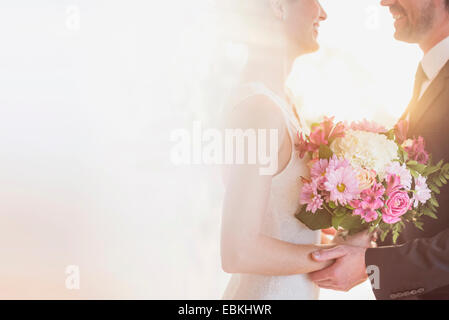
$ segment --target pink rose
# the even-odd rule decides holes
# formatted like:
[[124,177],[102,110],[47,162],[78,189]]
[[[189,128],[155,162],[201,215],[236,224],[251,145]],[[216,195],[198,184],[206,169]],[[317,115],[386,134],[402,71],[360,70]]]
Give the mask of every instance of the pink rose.
[[385,203],[386,207],[382,211],[383,213],[382,218],[385,223],[389,224],[393,224],[401,220],[401,216],[405,214],[410,209],[411,205],[411,201],[406,191],[396,188],[394,188],[390,194],[388,194],[389,199]]

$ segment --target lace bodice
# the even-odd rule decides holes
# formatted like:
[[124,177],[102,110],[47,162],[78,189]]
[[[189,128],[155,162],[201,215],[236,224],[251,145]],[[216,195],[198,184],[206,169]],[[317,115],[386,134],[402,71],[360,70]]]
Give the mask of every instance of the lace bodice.
[[[310,230],[293,216],[299,206],[299,196],[302,184],[299,176],[308,176],[307,159],[300,159],[294,147],[297,130],[307,130],[304,124],[299,124],[286,102],[268,89],[262,84],[250,84],[249,93],[243,96],[244,99],[253,95],[265,95],[272,99],[283,112],[292,143],[292,154],[289,162],[282,172],[273,177],[268,208],[263,221],[263,232],[268,235],[281,240],[297,244],[318,244],[320,240],[320,232]],[[319,289],[303,274],[287,276],[267,276],[243,274],[233,274],[224,295],[223,299],[318,299]]]

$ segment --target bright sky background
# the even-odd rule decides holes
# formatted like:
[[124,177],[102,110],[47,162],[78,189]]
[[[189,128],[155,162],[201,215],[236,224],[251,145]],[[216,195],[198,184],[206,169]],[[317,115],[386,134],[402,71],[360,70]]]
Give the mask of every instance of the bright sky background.
[[[224,44],[217,37],[213,1],[201,0],[150,1],[146,0],[39,0],[11,1],[0,3],[0,38],[3,44],[0,53],[0,88],[0,132],[0,159],[1,233],[2,268],[0,275],[0,297],[45,298],[220,298],[229,277],[220,269],[219,237],[223,192],[220,178],[215,168],[197,166],[177,167],[170,163],[170,133],[177,128],[191,128],[192,121],[199,120],[212,127],[220,116],[220,107],[245,52],[234,45]],[[421,55],[416,47],[393,41],[392,19],[387,9],[380,8],[377,0],[322,0],[330,19],[322,24],[320,39],[323,48],[319,53],[299,59],[292,76],[292,86],[304,102],[303,114],[312,119],[323,114],[336,115],[338,119],[374,118],[390,126],[410,100],[414,73]],[[82,275],[80,291],[69,291],[64,287],[66,265],[80,265]],[[327,298],[369,298],[369,289],[344,294],[324,293]]]
[[328,14],[328,20],[321,23],[320,38],[322,49],[319,53],[300,58],[293,73],[294,79],[291,84],[297,94],[303,98],[304,112],[308,118],[314,118],[319,113],[334,115],[341,120],[373,119],[389,126],[393,125],[396,118],[400,116],[411,98],[414,76],[421,54],[417,46],[398,42],[393,37],[394,32],[393,21],[388,9],[379,5],[380,0],[366,0],[362,1],[352,0],[323,0],[322,4]]

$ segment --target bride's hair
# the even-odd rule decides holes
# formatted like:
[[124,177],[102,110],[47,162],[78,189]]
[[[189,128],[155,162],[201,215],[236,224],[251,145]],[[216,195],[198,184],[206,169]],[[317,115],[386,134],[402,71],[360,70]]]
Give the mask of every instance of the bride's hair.
[[272,1],[283,1],[281,0],[218,0],[225,3],[220,4],[220,11],[225,17],[223,27],[227,37],[234,41],[243,42],[253,45],[269,46],[275,44],[279,37],[280,21],[276,17],[271,4]]

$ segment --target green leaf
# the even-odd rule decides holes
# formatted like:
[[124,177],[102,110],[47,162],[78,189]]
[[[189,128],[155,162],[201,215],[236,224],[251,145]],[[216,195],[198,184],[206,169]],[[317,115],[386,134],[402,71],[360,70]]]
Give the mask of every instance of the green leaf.
[[330,201],[329,204],[328,204],[331,209],[334,209],[338,206],[332,201]]
[[400,234],[398,233],[400,232],[395,232],[397,231],[393,232],[393,242],[395,245]]
[[390,230],[389,229],[384,231],[383,231],[380,236],[382,242],[384,242]]
[[437,215],[431,210],[427,208],[426,207],[423,211],[424,215],[428,216],[433,219],[438,219]]
[[439,206],[439,205],[435,198],[434,197],[433,195],[430,200],[430,201],[433,206],[438,208]]
[[408,153],[401,147],[399,148],[402,158],[403,162],[407,162],[409,157],[408,158]]
[[333,152],[332,151],[329,147],[329,146],[321,144],[319,150],[319,158],[322,159],[328,159],[332,157],[333,156]]
[[359,216],[354,215],[350,214],[352,215],[345,215],[343,220],[341,221],[339,226],[348,231],[349,235],[352,235],[362,231],[370,227],[369,226],[369,225],[365,223],[364,222]]
[[377,228],[377,225],[373,225],[369,227],[369,233],[373,233]]
[[345,219],[345,218],[344,214],[343,216],[333,216],[332,219],[332,225],[337,231],[339,227],[341,222]]
[[431,209],[435,214],[437,211],[437,209],[432,203],[428,202],[427,205],[429,209]]
[[423,174],[426,169],[426,165],[418,163],[419,164],[413,165],[409,165],[409,167],[413,169],[418,172],[418,173]]
[[425,170],[423,175],[426,176],[428,176],[439,171],[440,169],[440,168],[435,166],[431,166],[427,168],[425,169],[427,170]]
[[429,186],[430,190],[437,194],[440,194],[440,190],[439,189],[436,185],[432,184],[429,183]]
[[436,214],[431,211],[433,210],[426,210],[425,212],[424,210],[424,215],[432,218],[433,219],[438,219],[437,215]]
[[387,139],[392,140],[394,140],[395,136],[395,132],[394,128],[388,131],[389,132],[383,133],[386,135]]
[[441,188],[443,185],[441,181],[437,175],[436,177],[435,177],[432,179],[433,183],[437,185],[437,186]]
[[414,160],[411,160],[407,162],[407,165],[410,166],[414,166],[418,165],[418,162]]
[[295,215],[295,217],[310,229],[313,230],[317,230],[326,229],[332,227],[332,217],[328,211],[324,210],[319,210],[315,213],[307,212],[306,210],[306,206],[302,206]]
[[335,215],[338,216],[343,216],[347,214],[348,212],[346,208],[342,207],[338,207],[334,212]]
[[418,221],[414,223],[416,227],[417,228],[423,231],[424,231],[423,227],[423,223],[422,222],[418,222]]

